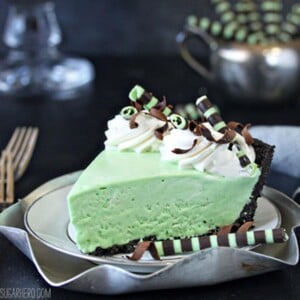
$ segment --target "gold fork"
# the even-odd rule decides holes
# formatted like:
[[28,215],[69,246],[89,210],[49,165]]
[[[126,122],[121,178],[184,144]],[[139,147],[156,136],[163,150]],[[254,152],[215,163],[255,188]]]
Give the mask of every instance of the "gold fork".
[[2,153],[0,161],[0,212],[10,205],[13,204],[14,198],[14,179],[13,162],[12,153],[9,151],[4,150]]
[[38,135],[39,130],[35,127],[17,127],[14,131],[12,136],[5,149],[6,151],[10,152],[12,156],[12,160],[14,177],[15,181],[21,178],[27,168],[28,165],[33,153],[36,143]]

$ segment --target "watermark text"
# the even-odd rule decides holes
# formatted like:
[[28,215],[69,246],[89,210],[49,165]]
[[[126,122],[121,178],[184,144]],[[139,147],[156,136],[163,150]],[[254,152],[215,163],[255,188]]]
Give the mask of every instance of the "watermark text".
[[0,286],[0,299],[15,299],[13,300],[22,299],[51,299],[51,289],[49,288],[1,288]]

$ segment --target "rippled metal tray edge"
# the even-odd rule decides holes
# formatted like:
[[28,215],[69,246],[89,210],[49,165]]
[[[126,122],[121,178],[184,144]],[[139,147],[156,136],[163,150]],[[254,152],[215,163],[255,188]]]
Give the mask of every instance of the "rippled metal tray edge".
[[191,255],[181,260],[177,263],[150,274],[135,274],[111,265],[100,265],[96,266],[91,262],[66,255],[50,248],[30,237],[24,229],[23,218],[24,209],[34,201],[48,192],[61,187],[75,180],[79,176],[79,171],[52,180],[36,189],[22,200],[0,214],[0,233],[2,233],[32,261],[41,275],[48,284],[76,291],[104,294],[117,294],[141,291],[185,287],[209,285],[268,272],[284,267],[297,264],[299,257],[298,245],[294,230],[300,223],[300,206],[285,195],[273,189],[265,187],[262,194],[272,201],[280,211],[282,216],[282,226],[286,228],[290,238],[288,242],[283,244],[259,246],[255,251],[249,251],[238,249],[222,248],[208,249]]

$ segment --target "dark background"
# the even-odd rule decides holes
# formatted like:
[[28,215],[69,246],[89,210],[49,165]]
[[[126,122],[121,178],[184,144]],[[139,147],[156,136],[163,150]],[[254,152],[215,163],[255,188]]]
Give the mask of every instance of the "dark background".
[[[201,16],[208,15],[212,15],[212,9],[209,0],[95,0],[55,0],[57,16],[63,32],[64,36],[62,47],[65,50],[70,52],[95,56],[104,54],[117,55],[138,55],[176,54],[177,50],[175,42],[175,35],[182,29],[186,16],[190,14],[195,14]],[[0,31],[2,36],[4,24],[7,13],[7,1],[0,0]],[[300,2],[296,0],[282,0],[284,4],[285,10],[289,9],[293,3]],[[2,41],[0,47],[2,53],[4,48]],[[237,0],[231,0],[232,3]]]
[[[204,85],[204,81],[183,62],[179,55],[175,41],[176,34],[182,29],[186,16],[190,14],[203,15],[211,15],[209,0],[55,0],[57,16],[65,37],[62,46],[64,51],[80,54],[90,57],[96,69],[95,91],[91,95],[73,101],[59,102],[39,98],[29,102],[18,99],[0,99],[0,150],[5,146],[14,127],[22,125],[31,125],[40,127],[40,135],[33,158],[25,175],[16,185],[16,198],[26,195],[41,184],[52,178],[77,170],[85,168],[103,147],[104,132],[107,120],[113,116],[119,108],[128,103],[127,93],[135,83],[139,83],[153,91],[159,97],[166,93],[174,102],[194,101],[198,88]],[[176,290],[159,291],[150,293],[133,294],[116,297],[83,294],[52,287],[52,299],[184,299],[188,300],[197,299],[281,299],[299,299],[300,267],[292,267],[272,273],[222,284],[217,286]],[[38,273],[31,262],[15,247],[10,244],[4,237],[0,236],[0,287],[50,288]],[[254,108],[245,110],[241,108],[225,105],[221,110],[225,120],[238,120],[244,123],[275,125],[286,124],[299,126],[299,109],[289,108],[263,110]],[[291,196],[293,191],[299,184],[299,179],[272,172],[267,184]],[[0,0],[0,35],[2,35],[4,22],[7,15],[7,1]],[[286,7],[290,7],[292,0],[283,0]],[[0,53],[4,51],[4,46],[0,41]]]

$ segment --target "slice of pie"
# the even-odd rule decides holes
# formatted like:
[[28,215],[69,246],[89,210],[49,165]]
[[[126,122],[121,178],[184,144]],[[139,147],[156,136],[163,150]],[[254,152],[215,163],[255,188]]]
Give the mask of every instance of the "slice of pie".
[[172,107],[167,105],[165,99],[160,101],[137,85],[130,93],[131,105],[126,107],[107,124],[105,148],[82,173],[68,196],[68,205],[71,222],[75,229],[75,239],[78,247],[83,253],[106,254],[132,251],[137,243],[142,240],[161,240],[191,237],[203,235],[229,224],[240,224],[253,219],[257,199],[265,180],[272,159],[273,147],[251,137],[246,126],[236,123],[226,124],[205,96],[198,99],[197,105],[204,115],[203,122],[189,121],[172,111]]

